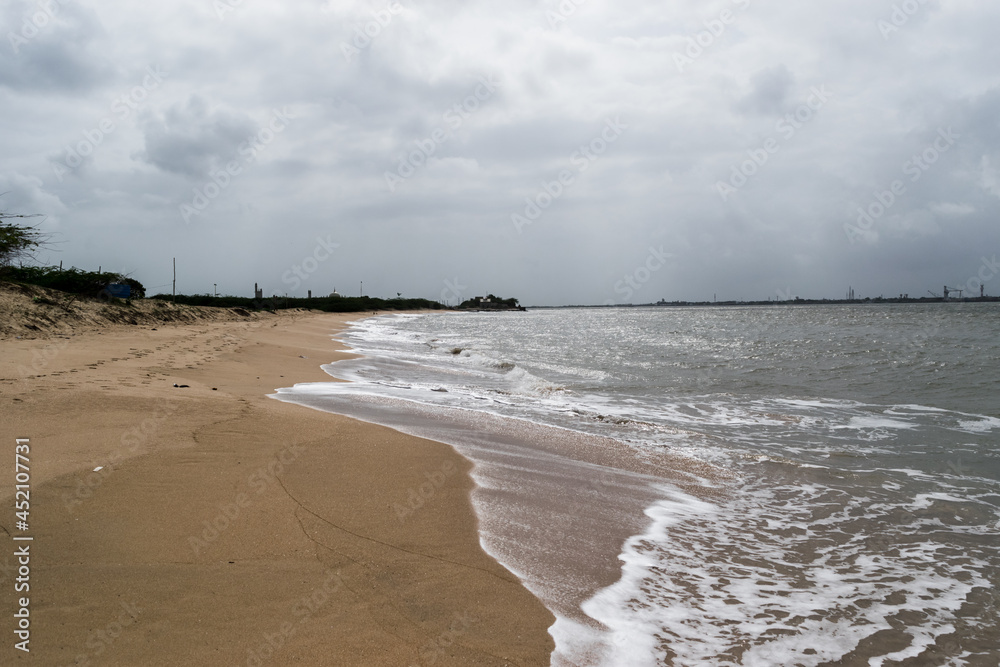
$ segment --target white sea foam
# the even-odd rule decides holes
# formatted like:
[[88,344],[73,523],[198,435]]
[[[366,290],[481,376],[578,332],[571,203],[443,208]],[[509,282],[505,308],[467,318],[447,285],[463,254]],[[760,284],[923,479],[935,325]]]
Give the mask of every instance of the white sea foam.
[[995,429],[1000,428],[1000,419],[991,417],[969,420],[963,420],[959,421],[959,428],[971,433],[987,433]]
[[[862,542],[817,549],[807,566],[794,557],[820,522],[773,514],[773,504],[724,508],[668,489],[668,497],[645,510],[653,522],[645,532],[628,540],[620,557],[623,562],[621,580],[587,600],[582,609],[609,628],[609,636],[596,639],[588,629],[560,627],[563,650],[559,657],[570,663],[581,654],[600,655],[599,665],[800,665],[810,667],[838,659],[856,649],[864,639],[899,625],[898,619],[917,615],[925,617],[923,625],[905,627],[910,641],[907,649],[871,656],[871,666],[918,655],[940,637],[953,632],[954,614],[974,588],[989,585],[974,565],[941,566],[943,546],[924,543],[902,547],[890,553],[866,554]],[[773,537],[797,528],[802,537],[789,541]],[[768,513],[766,533],[753,528]]]
[[874,416],[855,416],[850,419],[848,424],[842,427],[843,428],[862,430],[867,429],[913,429],[916,425],[910,422],[905,422],[900,420]]

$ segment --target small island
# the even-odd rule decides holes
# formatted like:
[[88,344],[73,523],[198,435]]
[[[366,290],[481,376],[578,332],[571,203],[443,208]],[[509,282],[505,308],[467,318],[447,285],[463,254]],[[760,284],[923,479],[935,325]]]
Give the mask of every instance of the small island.
[[489,293],[486,297],[480,296],[474,297],[463,302],[456,307],[460,310],[495,311],[525,311],[526,309],[519,305],[518,299],[514,298],[503,299]]

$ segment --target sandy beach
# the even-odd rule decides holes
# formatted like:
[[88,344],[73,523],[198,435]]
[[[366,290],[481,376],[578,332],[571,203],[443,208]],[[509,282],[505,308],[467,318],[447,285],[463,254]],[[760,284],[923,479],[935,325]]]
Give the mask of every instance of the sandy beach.
[[[299,312],[239,321],[109,327],[66,335],[0,341],[0,416],[8,460],[13,462],[17,437],[30,439],[30,519],[27,532],[15,527],[13,464],[0,477],[1,523],[7,543],[0,564],[4,617],[3,664],[88,665],[547,665],[553,645],[547,631],[554,618],[513,575],[482,551],[470,499],[470,464],[446,445],[405,435],[389,429],[273,400],[266,394],[298,382],[330,381],[319,365],[343,357],[329,335],[356,316]],[[18,568],[12,536],[30,536],[30,592],[14,593]],[[30,654],[15,649],[18,597],[30,597]]]

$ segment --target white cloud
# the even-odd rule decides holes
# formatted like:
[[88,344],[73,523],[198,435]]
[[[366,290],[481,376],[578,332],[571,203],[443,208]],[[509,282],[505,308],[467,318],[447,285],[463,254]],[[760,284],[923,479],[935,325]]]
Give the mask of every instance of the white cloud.
[[970,215],[976,211],[975,207],[969,204],[945,202],[942,202],[931,206],[931,210],[936,214],[947,217],[957,217]]
[[991,195],[1000,198],[1000,169],[992,165],[990,158],[984,155],[981,159],[980,186]]

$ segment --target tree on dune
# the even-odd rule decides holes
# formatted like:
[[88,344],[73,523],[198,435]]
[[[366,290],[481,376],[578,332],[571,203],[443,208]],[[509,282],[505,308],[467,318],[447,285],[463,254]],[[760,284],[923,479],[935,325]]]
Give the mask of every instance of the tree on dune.
[[51,236],[41,231],[35,226],[15,223],[11,220],[39,217],[39,214],[11,214],[0,210],[0,268],[8,267],[14,264],[34,259],[34,252],[38,249],[46,246]]

